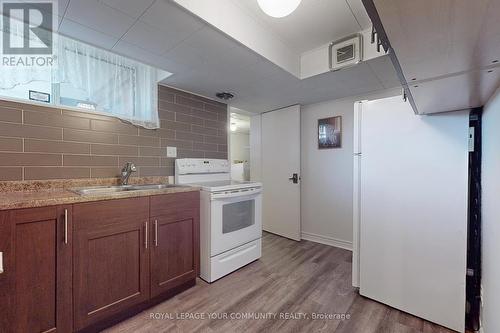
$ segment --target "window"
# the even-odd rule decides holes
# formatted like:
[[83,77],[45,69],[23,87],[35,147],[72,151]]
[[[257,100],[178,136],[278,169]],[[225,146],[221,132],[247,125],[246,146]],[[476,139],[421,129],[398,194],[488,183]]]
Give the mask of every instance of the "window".
[[[58,36],[56,46],[57,62],[53,67],[21,66],[0,66],[0,96],[28,100],[34,92],[42,96],[51,97],[45,101],[55,105],[82,109],[84,111],[102,113],[122,119],[136,125],[148,128],[159,128],[157,105],[157,82],[171,74],[152,67],[124,57],[63,36]],[[15,35],[11,38],[23,38]]]
[[60,37],[58,49],[59,53],[58,71],[59,100],[61,105],[82,108],[106,113],[147,128],[159,128],[159,123],[157,109],[157,85],[159,71],[151,66],[145,65],[110,52],[96,48],[68,38]]

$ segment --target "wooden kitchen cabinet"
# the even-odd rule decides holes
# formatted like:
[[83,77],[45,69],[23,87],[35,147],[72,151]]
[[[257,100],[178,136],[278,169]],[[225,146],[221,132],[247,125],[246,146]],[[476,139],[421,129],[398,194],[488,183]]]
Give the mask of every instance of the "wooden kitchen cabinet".
[[53,206],[47,207],[4,211],[0,212],[0,250],[3,254],[3,265],[4,271],[0,276],[0,296],[2,300],[0,307],[1,312],[0,327],[0,332],[72,332],[72,295],[71,291],[72,263],[72,222],[71,218],[72,210],[71,206]]
[[0,275],[0,332],[6,332],[13,331],[12,323],[14,322],[12,310],[13,310],[14,295],[13,291],[14,273],[13,264],[14,260],[13,251],[12,228],[12,224],[9,218],[9,211],[0,211],[0,249],[2,260]]
[[151,298],[171,291],[175,288],[189,281],[194,281],[199,272],[199,192],[186,192],[181,194],[156,196],[151,198],[151,237],[152,242],[150,259],[151,275]]
[[135,306],[147,301],[150,297],[149,284],[149,243],[147,230],[149,222],[149,197],[134,198],[77,204],[74,205],[75,242],[74,247],[74,304],[75,330],[80,330],[113,317]]
[[0,332],[96,332],[194,285],[199,271],[199,192],[194,191],[161,195],[81,203],[70,205],[0,211],[0,251],[2,255],[3,270],[0,274]]

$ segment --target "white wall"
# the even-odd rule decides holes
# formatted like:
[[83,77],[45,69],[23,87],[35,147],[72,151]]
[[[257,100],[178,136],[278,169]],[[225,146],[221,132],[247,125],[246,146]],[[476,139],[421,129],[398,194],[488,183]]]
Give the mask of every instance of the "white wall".
[[[353,218],[352,214],[353,198],[353,133],[354,101],[383,98],[400,94],[399,88],[386,91],[343,99],[302,106],[301,117],[301,210],[302,238],[348,249],[352,249],[352,238]],[[342,116],[342,148],[319,150],[317,144],[317,120],[333,116]]]
[[483,330],[487,333],[500,332],[500,253],[500,207],[499,203],[500,193],[500,151],[499,147],[500,139],[500,87],[487,104],[484,109],[482,125],[483,126],[482,137],[483,142],[482,149],[482,252],[482,271],[483,305],[482,314]]
[[234,163],[235,160],[244,161],[250,161],[250,151],[249,147],[250,145],[250,141],[249,134],[245,133],[231,133],[230,136],[231,143],[230,152],[231,163]]

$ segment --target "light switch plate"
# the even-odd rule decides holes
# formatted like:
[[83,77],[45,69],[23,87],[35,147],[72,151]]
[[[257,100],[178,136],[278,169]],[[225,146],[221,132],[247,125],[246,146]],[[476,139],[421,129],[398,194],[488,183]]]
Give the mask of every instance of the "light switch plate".
[[175,147],[167,147],[167,157],[174,158],[178,157],[177,156],[177,148]]

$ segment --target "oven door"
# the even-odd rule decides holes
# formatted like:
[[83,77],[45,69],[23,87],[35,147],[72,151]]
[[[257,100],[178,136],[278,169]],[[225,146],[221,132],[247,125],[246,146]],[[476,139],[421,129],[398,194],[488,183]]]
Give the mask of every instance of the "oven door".
[[250,188],[233,191],[217,192],[211,193],[211,257],[262,237],[262,199],[261,188]]

